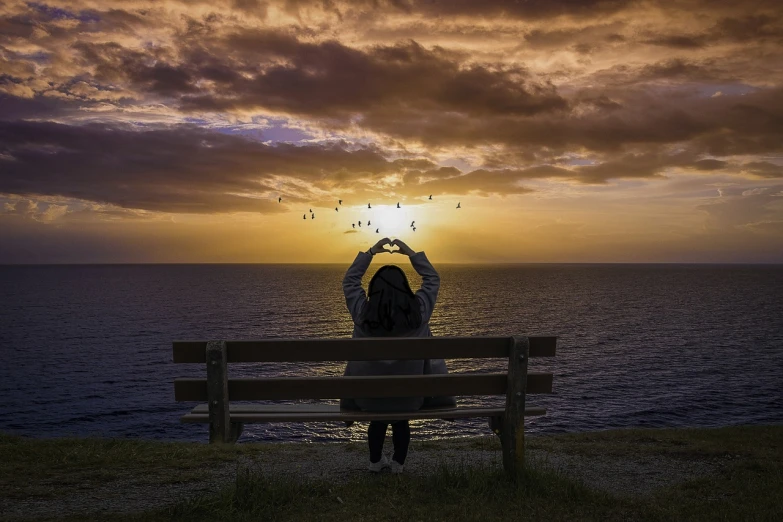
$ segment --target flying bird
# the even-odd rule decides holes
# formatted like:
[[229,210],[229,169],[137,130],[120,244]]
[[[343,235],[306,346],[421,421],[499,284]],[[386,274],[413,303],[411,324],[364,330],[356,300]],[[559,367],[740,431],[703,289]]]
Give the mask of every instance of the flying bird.
[[312,213],[313,212],[312,209],[309,209],[309,212]]
[[413,232],[417,231],[416,230],[416,227],[413,227]]
[[337,206],[336,208],[335,206],[335,211],[339,211]]
[[400,208],[400,205],[398,201],[397,206],[397,208]]
[[410,227],[414,227],[415,221],[411,221],[413,222],[411,223]]
[[379,229],[377,227],[376,229],[376,233],[379,233]]
[[312,213],[311,218],[312,219],[314,219],[314,213]]
[[371,204],[369,202],[368,205],[368,209],[371,208]]
[[352,228],[356,229],[355,228],[355,224],[353,223],[352,223]]
[[429,200],[432,200],[432,195],[429,195]]
[[456,208],[458,209],[461,208],[460,203],[459,201],[458,204]]
[[367,226],[371,226],[371,221],[368,220],[367,225]]
[[282,197],[279,197],[278,200],[279,204],[282,200]]
[[306,214],[303,214],[303,219],[306,219]]
[[343,204],[342,203],[342,200],[340,200],[342,199],[338,200],[339,205]]

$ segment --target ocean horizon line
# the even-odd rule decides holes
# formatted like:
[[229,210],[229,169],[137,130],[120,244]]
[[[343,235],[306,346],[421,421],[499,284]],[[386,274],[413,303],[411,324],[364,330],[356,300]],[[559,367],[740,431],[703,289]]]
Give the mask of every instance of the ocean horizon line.
[[[765,262],[747,262],[743,261],[733,262],[652,262],[648,261],[632,262],[533,262],[511,261],[475,262],[454,262],[438,261],[437,265],[464,266],[736,266],[783,266],[783,261]],[[224,266],[233,265],[252,266],[256,265],[273,266],[334,266],[349,265],[350,261],[343,262],[206,262],[141,262],[49,263],[0,263],[0,267],[90,266]]]

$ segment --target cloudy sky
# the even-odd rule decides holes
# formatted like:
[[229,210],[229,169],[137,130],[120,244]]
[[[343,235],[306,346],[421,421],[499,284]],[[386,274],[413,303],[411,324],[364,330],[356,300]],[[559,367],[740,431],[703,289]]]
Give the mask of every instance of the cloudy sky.
[[279,0],[211,0],[207,1],[77,0],[22,2],[0,2],[0,263],[147,262],[345,262],[383,236],[399,237],[438,262],[783,262],[783,11],[778,0]]

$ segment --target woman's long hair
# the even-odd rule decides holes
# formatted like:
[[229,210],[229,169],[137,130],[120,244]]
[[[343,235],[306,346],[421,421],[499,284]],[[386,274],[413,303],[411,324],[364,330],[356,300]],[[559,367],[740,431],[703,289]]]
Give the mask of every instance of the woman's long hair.
[[368,303],[361,323],[365,331],[371,336],[386,337],[402,336],[420,327],[422,321],[419,302],[412,290],[405,274],[398,266],[387,265],[379,268],[370,281],[368,289]]

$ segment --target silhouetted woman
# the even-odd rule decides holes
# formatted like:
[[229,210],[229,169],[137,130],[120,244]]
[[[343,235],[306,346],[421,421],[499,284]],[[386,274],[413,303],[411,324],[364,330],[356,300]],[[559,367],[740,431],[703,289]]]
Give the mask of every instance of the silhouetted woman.
[[[366,252],[360,252],[344,277],[343,288],[348,309],[354,322],[353,337],[427,337],[432,335],[428,324],[436,301],[441,279],[423,252],[416,253],[402,241],[385,238],[379,241]],[[392,422],[394,450],[391,463],[382,453],[387,428],[390,422],[371,421],[368,430],[368,441],[370,453],[369,471],[378,472],[389,466],[394,474],[402,472],[410,440],[410,428],[407,420]],[[426,373],[445,373],[445,362],[441,360],[383,360],[379,361],[349,361],[344,375],[420,375]],[[374,275],[369,283],[367,295],[361,285],[362,278],[375,255],[382,252],[397,253],[408,256],[413,267],[422,278],[422,287],[414,294],[404,273],[399,267],[391,265],[382,266]],[[366,411],[415,411],[420,409],[426,400],[422,397],[399,397],[401,398],[349,399],[341,401],[342,408],[356,408]],[[385,245],[398,246],[399,250],[386,250]],[[440,398],[449,403],[453,403],[453,398]]]

